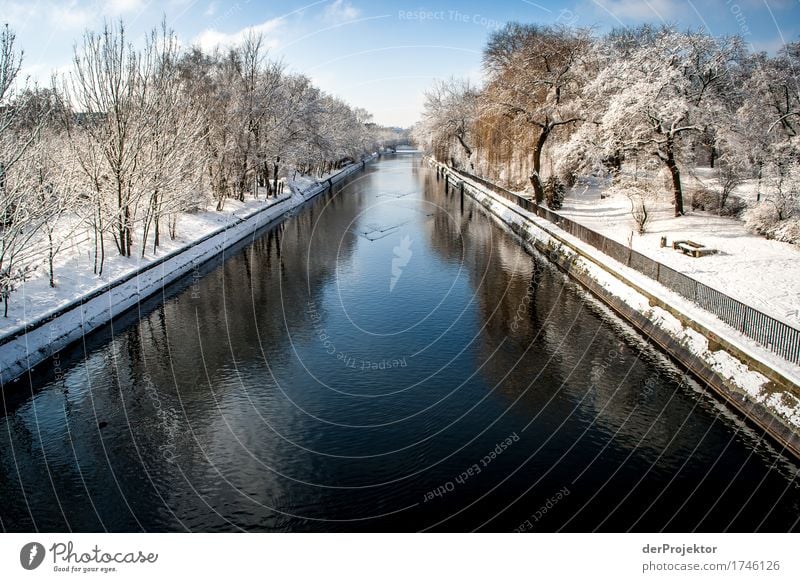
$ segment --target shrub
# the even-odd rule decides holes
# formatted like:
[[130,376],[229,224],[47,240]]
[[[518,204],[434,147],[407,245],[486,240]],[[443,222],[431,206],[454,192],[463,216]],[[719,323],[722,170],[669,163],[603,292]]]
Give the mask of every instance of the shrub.
[[556,176],[549,176],[545,182],[544,186],[545,200],[548,207],[553,210],[557,210],[561,208],[565,197],[566,189],[563,183]]
[[638,233],[641,235],[645,234],[650,217],[649,201],[648,197],[638,194],[633,194],[629,196],[631,203],[631,214],[637,226]]
[[741,217],[748,207],[746,202],[738,196],[730,195],[725,206],[720,210],[719,214],[722,216],[737,217]]
[[794,216],[776,223],[770,233],[772,238],[779,241],[795,244],[800,244],[800,217]]
[[[698,210],[716,213],[722,216],[731,216],[738,217],[746,210],[747,206],[743,199],[729,193],[720,192],[704,187],[700,187],[691,191],[691,206],[692,210]],[[720,204],[724,204],[721,209]]]
[[794,244],[800,244],[800,217],[796,216],[792,216],[784,219],[780,219],[774,205],[768,202],[762,202],[745,213],[745,223],[748,229],[767,238]]
[[746,226],[750,231],[767,236],[769,232],[778,221],[778,216],[773,206],[765,202],[761,202],[749,210],[745,215],[745,222]]
[[691,206],[692,210],[697,210],[715,212],[719,209],[720,197],[718,193],[707,188],[699,187],[691,191]]
[[656,195],[649,183],[642,181],[635,181],[625,177],[621,177],[618,183],[608,190],[609,194],[623,193],[629,200],[631,205],[631,215],[637,227],[637,230],[640,235],[647,233],[647,226],[652,216],[651,211],[651,207]]

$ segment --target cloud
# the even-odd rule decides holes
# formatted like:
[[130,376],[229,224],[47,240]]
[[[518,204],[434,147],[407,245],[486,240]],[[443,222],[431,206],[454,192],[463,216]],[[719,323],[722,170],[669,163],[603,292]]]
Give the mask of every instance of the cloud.
[[130,13],[139,12],[144,9],[145,5],[143,0],[107,0],[104,5],[103,10],[104,13],[112,16],[118,16]]
[[667,19],[679,15],[686,10],[686,3],[679,0],[591,0],[601,11],[621,21],[630,20],[640,21],[644,20]]
[[217,2],[210,2],[207,7],[203,14],[208,17],[209,17],[213,16],[216,12],[218,7]]
[[264,38],[264,44],[266,48],[275,48],[279,43],[278,37],[284,18],[278,17],[253,26],[244,28],[232,33],[225,33],[209,27],[193,39],[192,43],[198,45],[204,51],[209,52],[218,47],[229,47],[241,43],[248,34],[263,34]]
[[327,6],[324,12],[324,16],[325,20],[335,23],[341,23],[356,19],[360,16],[361,11],[350,3],[345,0],[336,0]]
[[98,4],[76,0],[71,0],[66,2],[53,0],[38,2],[9,0],[2,3],[3,14],[0,18],[0,22],[9,22],[12,26],[22,28],[31,25],[35,22],[41,23],[45,22],[55,30],[74,29],[83,29],[98,21],[104,16],[117,17],[143,10],[146,6],[143,0],[107,0]]
[[96,13],[88,8],[81,7],[78,2],[74,1],[67,3],[55,3],[47,8],[48,19],[53,26],[72,29],[83,29],[93,22],[96,17]]

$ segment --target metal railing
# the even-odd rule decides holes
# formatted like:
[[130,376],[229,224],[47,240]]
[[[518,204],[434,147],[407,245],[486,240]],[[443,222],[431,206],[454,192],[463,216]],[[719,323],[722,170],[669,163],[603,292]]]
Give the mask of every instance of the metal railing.
[[451,174],[456,178],[465,177],[482,185],[524,209],[556,225],[565,231],[621,263],[649,277],[713,314],[736,330],[792,363],[800,365],[800,330],[772,317],[693,278],[648,257],[624,245],[536,203],[531,200],[464,171],[447,168],[442,171]]

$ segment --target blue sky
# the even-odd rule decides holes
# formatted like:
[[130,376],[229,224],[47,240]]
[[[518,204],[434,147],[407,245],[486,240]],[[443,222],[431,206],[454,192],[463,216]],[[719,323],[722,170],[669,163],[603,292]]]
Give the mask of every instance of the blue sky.
[[145,31],[158,24],[163,13],[183,42],[210,46],[235,42],[251,27],[264,33],[272,56],[283,59],[290,70],[307,73],[325,90],[371,111],[379,123],[408,126],[418,118],[425,88],[435,79],[463,75],[480,80],[481,50],[490,32],[509,20],[591,26],[600,32],[613,27],[648,22],[669,22],[684,27],[704,27],[717,35],[739,33],[757,50],[774,51],[784,43],[800,40],[800,0],[578,0],[571,2],[512,0],[491,2],[410,0],[404,1],[332,0],[313,2],[239,0],[230,3],[219,0],[166,0],[158,3],[141,0],[70,0],[65,2],[29,0],[0,0],[0,22],[8,22],[17,33],[19,46],[25,50],[25,72],[34,79],[47,81],[51,71],[68,67],[74,45],[86,28],[98,29],[104,19],[123,18],[133,41],[143,38]]

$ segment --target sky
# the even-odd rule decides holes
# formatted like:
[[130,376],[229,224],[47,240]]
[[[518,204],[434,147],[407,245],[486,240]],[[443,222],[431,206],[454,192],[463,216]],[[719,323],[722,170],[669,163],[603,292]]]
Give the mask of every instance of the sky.
[[68,70],[74,47],[86,29],[98,30],[105,20],[123,20],[131,40],[140,43],[147,31],[158,25],[163,16],[185,45],[198,44],[206,49],[234,44],[251,29],[263,33],[271,58],[281,59],[290,71],[307,74],[324,90],[373,113],[376,123],[406,127],[418,120],[426,88],[439,78],[466,77],[481,81],[481,51],[489,35],[509,21],[593,27],[599,34],[614,27],[666,22],[685,28],[704,28],[715,35],[741,34],[754,50],[773,52],[785,43],[800,40],[800,0],[578,0],[560,3],[551,0],[437,1],[415,0],[400,1],[334,0],[295,2],[285,0],[224,2],[220,0],[164,0],[156,3],[143,0],[0,0],[0,23],[8,23],[17,35],[17,46],[25,51],[23,73],[46,85],[52,72]]

